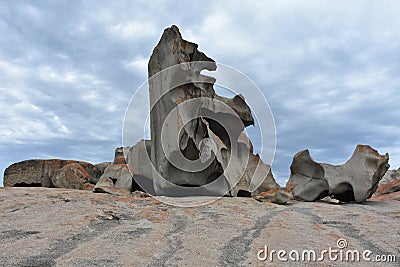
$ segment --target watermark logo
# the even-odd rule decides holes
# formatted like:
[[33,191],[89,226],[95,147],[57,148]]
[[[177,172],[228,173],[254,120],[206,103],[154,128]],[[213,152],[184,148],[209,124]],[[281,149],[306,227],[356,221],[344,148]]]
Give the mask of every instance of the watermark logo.
[[341,238],[337,240],[335,247],[329,247],[328,249],[316,250],[312,249],[298,250],[291,250],[289,251],[281,249],[280,250],[270,249],[266,244],[263,249],[258,250],[257,255],[258,260],[268,263],[279,262],[321,262],[325,261],[344,262],[381,262],[392,263],[397,261],[396,256],[391,254],[387,255],[375,255],[372,251],[367,249],[362,251],[355,249],[349,249],[347,239]]
[[348,245],[347,240],[346,240],[342,238],[341,238],[337,240],[337,246],[339,249],[343,249],[348,247]]

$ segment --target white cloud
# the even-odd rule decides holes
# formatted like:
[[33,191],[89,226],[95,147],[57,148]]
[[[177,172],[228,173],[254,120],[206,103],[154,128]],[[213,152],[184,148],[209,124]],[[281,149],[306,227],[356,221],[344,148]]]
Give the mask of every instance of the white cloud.
[[32,20],[37,21],[41,20],[41,19],[43,15],[41,11],[36,7],[28,3],[19,3],[18,8],[23,15],[30,18]]
[[28,70],[26,68],[19,66],[16,64],[2,60],[0,60],[0,72],[4,75],[13,78],[21,78],[27,74],[28,72]]
[[154,26],[148,22],[132,21],[119,21],[121,22],[117,22],[108,28],[109,32],[115,37],[129,40],[133,40],[142,38],[154,35],[156,31]]
[[148,77],[147,76],[147,70],[148,60],[150,59],[145,58],[141,55],[136,57],[132,60],[125,62],[124,65],[127,69],[132,71],[138,75],[144,78]]

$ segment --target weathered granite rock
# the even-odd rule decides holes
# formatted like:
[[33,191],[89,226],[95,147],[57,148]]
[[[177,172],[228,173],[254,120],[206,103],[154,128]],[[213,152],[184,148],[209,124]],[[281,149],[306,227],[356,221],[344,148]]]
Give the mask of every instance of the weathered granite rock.
[[150,160],[151,146],[150,148],[151,142],[148,140],[140,140],[138,143],[131,147],[124,147],[124,153],[126,156],[126,161],[128,165],[132,175],[134,177],[133,190],[139,190],[144,191],[152,195],[156,195],[153,185],[152,174],[152,165]]
[[392,181],[379,186],[375,193],[374,192],[374,196],[386,194],[390,194],[391,193],[400,191],[400,180],[394,180]]
[[99,177],[99,179],[104,172],[106,168],[112,164],[112,162],[102,162],[100,163],[95,164],[95,165],[100,172],[102,174]]
[[151,195],[145,192],[141,191],[133,191],[131,194],[132,197],[145,198],[152,197]]
[[126,164],[124,154],[123,147],[119,147],[117,149],[116,147],[114,158],[114,162],[112,163],[117,164]]
[[93,191],[93,190],[95,186],[95,184],[90,183],[86,183],[82,186],[81,190],[92,191]]
[[334,204],[339,204],[343,203],[341,201],[331,197],[332,196],[327,196],[321,199],[320,200],[320,201]]
[[329,191],[329,185],[325,177],[325,173],[323,167],[319,164],[314,161],[311,157],[308,150],[304,150],[297,153],[294,157],[290,168],[291,172],[291,176],[288,182],[296,185],[292,188],[293,194],[296,199],[300,199],[306,201],[314,201],[322,198],[328,195]]
[[390,155],[381,155],[369,146],[363,145],[358,145],[355,150],[352,156],[345,164],[336,166],[328,164],[324,164],[316,163],[310,156],[308,150],[301,151],[294,156],[291,168],[291,176],[288,183],[295,185],[292,191],[295,198],[307,201],[315,201],[329,195],[341,201],[355,201],[360,203],[371,197],[376,190],[379,182],[389,167],[388,161]]
[[92,178],[92,180],[96,183],[98,181],[102,174],[101,170],[96,167],[96,166],[92,164],[87,162],[77,161],[75,162],[78,163],[88,172],[88,173]]
[[291,200],[292,198],[293,200],[293,195],[290,189],[284,188],[275,188],[270,190],[259,194],[254,197],[255,199],[263,202],[265,201],[274,203],[279,204],[285,204]]
[[330,193],[337,199],[344,201],[351,201],[362,202],[371,197],[376,190],[378,186],[379,181],[384,175],[391,165],[388,164],[389,158],[389,154],[381,155],[369,146],[358,145],[355,150],[351,158],[344,164],[339,166],[335,166],[327,164],[321,164],[324,168],[330,189]]
[[[176,190],[177,186],[190,187],[197,187],[201,195],[226,195],[236,196],[241,192],[246,192],[254,196],[260,192],[279,187],[275,181],[268,165],[263,163],[257,155],[253,155],[252,145],[244,132],[245,127],[255,122],[242,94],[232,98],[218,97],[213,88],[214,78],[199,73],[203,70],[216,70],[215,62],[197,49],[198,45],[184,40],[175,25],[165,30],[159,42],[153,51],[148,66],[148,70],[151,112],[150,117],[151,140],[136,145],[134,149],[126,151],[127,160],[134,175],[143,177],[152,182],[152,188],[157,195],[167,195],[176,196],[181,193]],[[149,156],[145,158],[134,156],[146,152]],[[147,147],[138,151],[137,146]],[[261,183],[254,184],[254,178]]]
[[5,170],[4,177],[4,187],[27,186],[50,187],[54,187],[51,178],[56,175],[59,170],[65,166],[71,163],[77,163],[81,165],[87,172],[91,176],[94,181],[98,180],[101,174],[100,170],[95,166],[87,162],[71,160],[50,159],[48,160],[32,159],[34,160],[27,160],[12,164]]
[[91,184],[95,185],[95,181],[89,173],[78,163],[70,163],[65,166],[59,170],[57,174],[52,177],[51,178],[53,185],[58,188],[76,189],[80,189],[91,190],[92,188]]
[[400,180],[400,168],[396,169],[398,170],[388,170],[380,181],[379,184],[379,186],[390,183],[391,182],[396,180]]
[[[268,191],[272,189],[276,189],[280,187],[276,182],[272,173],[270,166],[264,163],[260,158],[258,154],[254,155],[247,150],[248,156],[248,160],[246,168],[241,178],[238,183],[231,191],[231,195],[237,196],[239,191],[245,192],[249,192],[253,197],[262,192]],[[264,181],[257,187],[254,186],[254,180],[256,181],[260,180],[260,179]],[[247,151],[243,146],[242,151]],[[268,174],[265,176],[266,172]]]
[[126,196],[130,195],[132,193],[128,190],[123,188],[119,188],[115,187],[114,186],[113,180],[111,178],[103,177],[105,178],[101,178],[96,186],[94,186],[93,191],[95,193],[106,193],[115,195]]
[[93,191],[97,193],[107,193],[119,195],[129,195],[132,190],[132,176],[126,164],[113,164],[108,166],[94,188]]

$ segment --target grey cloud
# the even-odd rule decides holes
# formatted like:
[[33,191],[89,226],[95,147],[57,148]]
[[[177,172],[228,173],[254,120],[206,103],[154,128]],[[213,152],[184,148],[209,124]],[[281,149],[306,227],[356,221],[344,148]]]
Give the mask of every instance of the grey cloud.
[[184,38],[199,44],[199,48],[218,62],[233,66],[252,78],[266,95],[275,118],[277,133],[277,148],[273,170],[280,183],[289,177],[289,167],[293,154],[304,148],[309,148],[313,157],[318,161],[341,163],[348,159],[357,143],[370,144],[382,153],[390,152],[392,167],[399,167],[400,130],[399,89],[400,56],[398,50],[400,43],[400,30],[399,3],[395,1],[349,1],[342,3],[327,1],[307,1],[243,2],[227,1],[204,4],[200,1],[184,3],[173,1],[120,1],[113,3],[106,1],[93,2],[89,1],[21,1],[3,3],[0,15],[0,103],[4,108],[0,110],[0,153],[1,170],[13,162],[29,158],[47,157],[73,158],[97,162],[112,159],[114,148],[120,145],[124,112],[134,91],[143,83],[147,73],[147,61],[164,28],[174,24],[179,26]]

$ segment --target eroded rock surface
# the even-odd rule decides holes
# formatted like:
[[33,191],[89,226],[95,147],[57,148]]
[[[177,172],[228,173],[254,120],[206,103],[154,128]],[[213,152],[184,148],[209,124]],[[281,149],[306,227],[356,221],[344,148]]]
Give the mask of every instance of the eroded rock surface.
[[111,162],[103,162],[95,164],[96,168],[97,167],[101,174],[100,173],[99,179],[104,172],[107,167],[113,163]]
[[[134,149],[127,149],[125,153],[128,159],[128,163],[134,175],[145,177],[152,182],[154,192],[159,195],[175,195],[180,193],[176,191],[176,185],[188,187],[202,187],[201,195],[226,195],[236,196],[241,192],[247,192],[251,195],[279,187],[275,181],[268,165],[263,163],[257,155],[253,155],[252,144],[244,132],[244,128],[255,123],[250,110],[245,101],[244,96],[238,95],[232,98],[227,98],[217,95],[213,88],[214,78],[199,73],[203,70],[217,70],[215,62],[197,49],[199,45],[184,40],[175,25],[165,30],[159,42],[153,51],[148,66],[150,101],[150,118],[151,140],[147,141],[145,150],[142,143],[138,143]],[[138,157],[134,156],[143,152],[148,153],[148,157]],[[253,184],[253,177],[257,181],[264,180],[261,184]],[[136,149],[141,145],[141,150]]]
[[152,175],[152,169],[153,167],[150,160],[151,142],[148,140],[140,140],[138,143],[131,147],[124,147],[124,153],[126,156],[126,161],[133,176],[134,180],[135,189],[144,191],[152,195],[156,195],[153,184]]
[[126,164],[124,154],[123,147],[119,147],[117,148],[116,149],[114,155],[114,162],[112,163],[117,164]]
[[107,193],[119,195],[129,195],[132,190],[133,179],[131,174],[126,164],[112,164],[107,167],[94,188],[93,191],[97,193]]
[[53,185],[58,188],[76,189],[85,190],[90,190],[94,187],[95,181],[89,173],[78,163],[70,163],[65,166],[58,171],[56,175],[51,178]]
[[398,170],[388,170],[380,181],[379,184],[379,186],[389,183],[396,180],[400,180],[400,168],[396,169]]
[[371,197],[376,190],[379,182],[389,167],[388,161],[390,155],[381,155],[369,146],[362,145],[358,145],[355,150],[352,156],[345,164],[336,166],[328,164],[316,163],[311,157],[308,150],[301,151],[294,156],[291,168],[291,176],[287,184],[293,184],[293,194],[295,198],[307,201],[314,201],[329,195],[341,201],[355,201],[360,203]]
[[270,190],[259,194],[254,197],[256,200],[264,202],[265,201],[274,203],[279,204],[285,204],[289,202],[289,201],[293,199],[293,195],[291,191],[291,189],[283,188],[275,188]]
[[[261,203],[251,198],[223,198],[208,205],[191,208],[183,208],[166,205],[148,197],[119,196],[107,194],[94,194],[87,191],[52,188],[0,188],[0,265],[5,267],[24,266],[225,266],[361,266],[398,266],[400,241],[399,236],[400,208],[400,193],[386,194],[372,199],[362,205],[339,205],[321,202],[301,202],[295,201],[290,205],[278,205],[266,202]],[[346,239],[348,246],[345,250],[372,251],[372,258],[376,255],[397,255],[397,262],[383,263],[361,261],[353,262],[325,259],[317,262],[303,261],[292,261],[280,262],[275,256],[273,262],[258,260],[257,254],[266,244],[269,250],[301,251],[312,250],[337,249],[338,238]]]
[[293,184],[295,185],[292,190],[295,198],[307,201],[314,201],[322,198],[328,195],[329,191],[329,186],[328,182],[325,177],[325,173],[323,167],[312,159],[308,150],[304,150],[297,153],[294,157],[290,168],[291,172],[291,176],[287,184]]
[[379,186],[374,195],[380,195],[387,194],[400,191],[400,180],[394,180],[392,181]]

